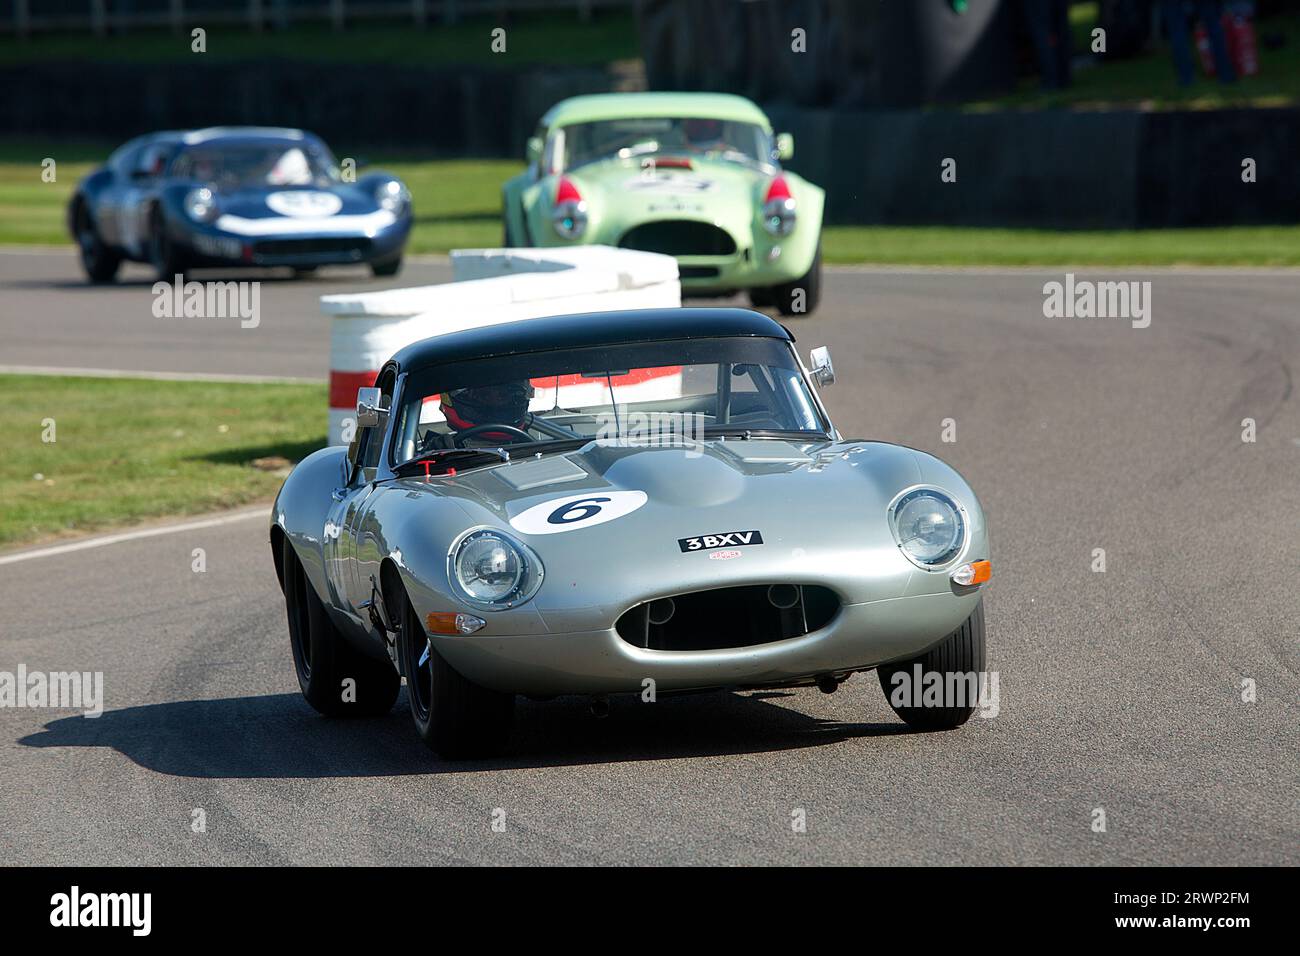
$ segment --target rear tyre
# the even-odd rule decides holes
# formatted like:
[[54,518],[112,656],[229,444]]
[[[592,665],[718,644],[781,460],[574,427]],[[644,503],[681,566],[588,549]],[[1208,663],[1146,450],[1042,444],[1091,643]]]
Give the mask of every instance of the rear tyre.
[[452,668],[429,642],[425,629],[404,593],[400,595],[401,631],[398,637],[412,718],[418,735],[428,747],[446,759],[466,759],[496,755],[506,748],[513,719],[515,696],[489,690],[471,682]]
[[822,253],[819,241],[812,263],[804,276],[794,282],[773,287],[772,292],[775,306],[782,316],[809,315],[819,306],[822,283]]
[[92,283],[106,283],[114,281],[122,260],[121,256],[116,253],[102,241],[84,205],[79,204],[74,215],[74,229],[83,268]]
[[401,253],[383,260],[374,261],[370,263],[370,268],[374,277],[388,277],[397,275],[402,267],[403,261]]
[[[950,674],[974,674],[978,686],[985,664],[985,621],[982,599],[969,618],[945,640],[917,658],[881,666],[877,671],[881,686],[895,713],[912,727],[924,730],[942,730],[956,728],[967,721],[975,709],[976,701],[970,698],[966,706],[902,706],[895,702],[895,695],[900,689],[911,690],[921,693],[921,688],[912,688],[916,664],[921,665],[922,681],[928,681],[930,672],[938,672],[942,689],[950,686],[946,678]],[[907,682],[897,685],[893,681],[894,675],[901,672],[907,675]],[[970,681],[959,681],[955,685],[969,689]],[[943,700],[944,705],[958,703],[950,700]]]
[[307,576],[290,542],[285,538],[281,544],[285,595],[291,646],[300,687],[305,700],[319,712],[330,717],[363,717],[384,715],[390,711],[400,690],[400,678],[389,663],[365,656],[349,645],[332,623],[324,606]]

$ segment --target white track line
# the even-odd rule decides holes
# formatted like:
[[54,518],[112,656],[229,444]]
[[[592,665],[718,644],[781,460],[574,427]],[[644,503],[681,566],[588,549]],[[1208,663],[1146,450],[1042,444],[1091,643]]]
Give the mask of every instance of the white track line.
[[323,378],[316,378],[188,372],[145,371],[78,367],[27,366],[21,365],[0,365],[0,374],[23,374],[49,376],[116,378],[126,378],[167,381],[191,381],[244,384],[324,384],[327,380]]
[[216,517],[179,524],[147,528],[76,541],[65,544],[0,556],[0,565],[92,549],[133,540],[200,529],[234,523],[254,517],[269,518],[270,510],[268,506],[225,514]]

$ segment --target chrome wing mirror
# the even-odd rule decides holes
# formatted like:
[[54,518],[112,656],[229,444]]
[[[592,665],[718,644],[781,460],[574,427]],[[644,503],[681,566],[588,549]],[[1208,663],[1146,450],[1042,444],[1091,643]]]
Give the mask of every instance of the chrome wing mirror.
[[388,409],[381,407],[382,397],[381,389],[374,387],[358,388],[356,410],[356,428],[366,428],[380,425],[386,416]]
[[835,374],[829,348],[824,345],[811,350],[810,356],[811,364],[811,375],[820,386],[827,386],[835,383]]

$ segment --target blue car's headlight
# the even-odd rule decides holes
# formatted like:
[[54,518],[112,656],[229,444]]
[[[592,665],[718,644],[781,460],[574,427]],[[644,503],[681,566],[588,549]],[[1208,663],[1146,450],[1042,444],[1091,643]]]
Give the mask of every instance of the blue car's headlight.
[[543,572],[541,562],[531,551],[508,535],[492,529],[480,529],[469,533],[460,538],[449,554],[449,575],[452,585],[464,600],[476,607],[492,610],[502,610],[524,603],[534,595],[541,583]]
[[190,191],[186,196],[183,203],[184,210],[191,219],[200,222],[211,222],[217,217],[218,211],[215,193],[209,187],[200,187]]
[[410,191],[398,180],[388,180],[377,187],[375,195],[376,201],[382,209],[397,214],[403,210],[410,201]]
[[939,490],[921,488],[901,496],[892,507],[890,517],[895,538],[900,548],[909,559],[920,566],[929,568],[943,565],[957,556],[964,546],[966,530],[961,511],[953,500]]

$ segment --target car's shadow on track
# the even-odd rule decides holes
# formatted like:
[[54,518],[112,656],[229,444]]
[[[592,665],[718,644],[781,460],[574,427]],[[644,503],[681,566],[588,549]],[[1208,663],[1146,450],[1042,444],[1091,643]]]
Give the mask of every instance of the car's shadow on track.
[[635,695],[611,699],[608,718],[593,717],[584,698],[567,698],[541,703],[520,699],[509,754],[489,760],[443,762],[420,743],[411,726],[404,694],[387,717],[357,720],[329,720],[316,715],[296,693],[155,704],[104,712],[98,719],[79,716],[58,719],[18,742],[27,747],[111,747],[142,767],[168,775],[209,778],[315,778],[405,775],[674,759],[769,752],[820,746],[857,738],[912,733],[904,724],[850,723],[821,720],[767,701],[789,695],[716,693],[667,697],[648,705]]

